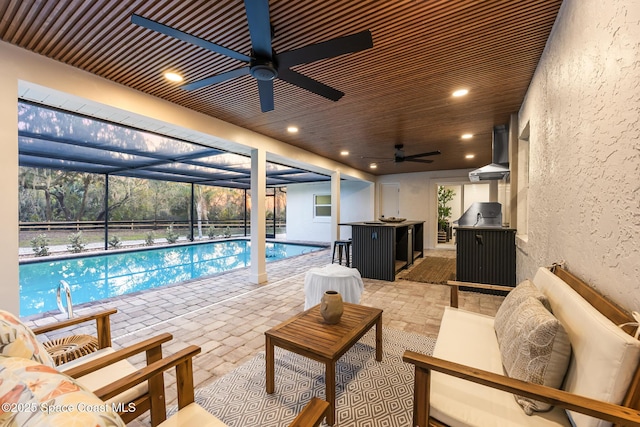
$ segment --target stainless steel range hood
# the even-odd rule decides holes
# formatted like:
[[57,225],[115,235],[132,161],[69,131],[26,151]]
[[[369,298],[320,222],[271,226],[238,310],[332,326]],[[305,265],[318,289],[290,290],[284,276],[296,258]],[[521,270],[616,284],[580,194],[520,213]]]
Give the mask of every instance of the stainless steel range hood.
[[475,170],[469,172],[469,177],[470,181],[475,182],[486,180],[499,180],[508,176],[509,172],[508,141],[508,125],[501,125],[493,127],[492,142],[492,163]]

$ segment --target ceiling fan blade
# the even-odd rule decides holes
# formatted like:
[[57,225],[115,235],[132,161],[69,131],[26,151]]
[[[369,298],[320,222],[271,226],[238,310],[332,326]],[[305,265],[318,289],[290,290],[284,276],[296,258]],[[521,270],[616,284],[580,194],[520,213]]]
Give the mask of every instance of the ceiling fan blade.
[[433,152],[429,152],[405,156],[404,157],[405,160],[410,160],[417,159],[417,158],[430,156],[442,154],[441,153],[440,151],[431,151]]
[[200,38],[165,25],[132,13],[131,22],[136,25],[149,29],[185,42],[190,43],[211,51],[239,60],[245,62],[249,62],[251,58],[243,54]]
[[378,165],[391,162],[394,162],[394,159],[385,158],[384,160],[372,160],[371,163]]
[[370,159],[375,160],[373,159],[384,160],[394,160],[387,157],[376,157],[364,156],[359,157],[362,159]]
[[245,7],[252,44],[252,48],[255,55],[264,58],[272,58],[273,53],[271,39],[271,27],[269,11],[269,0],[245,0]]
[[278,71],[278,78],[279,78],[287,82],[334,101],[338,101],[344,94],[344,93],[320,82],[309,77],[289,69],[283,69]]
[[308,63],[323,59],[360,51],[373,47],[371,32],[367,30],[351,35],[337,38],[281,53],[277,55],[277,61],[280,68],[288,68],[299,64]]
[[403,160],[404,161],[416,162],[421,163],[433,163],[433,160],[429,159],[414,159],[405,157]]
[[261,109],[262,112],[266,112],[274,110],[274,101],[273,80],[257,80]]
[[184,84],[180,86],[181,88],[189,91],[199,89],[206,86],[222,82],[223,81],[237,77],[249,74],[250,70],[251,69],[247,66],[241,68],[222,73],[212,76],[190,83]]

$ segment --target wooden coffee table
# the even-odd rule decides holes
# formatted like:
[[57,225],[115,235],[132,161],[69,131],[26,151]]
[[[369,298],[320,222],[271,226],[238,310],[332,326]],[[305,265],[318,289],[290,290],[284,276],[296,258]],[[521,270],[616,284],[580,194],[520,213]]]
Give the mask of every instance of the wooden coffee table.
[[320,305],[315,306],[297,315],[275,327],[265,332],[266,340],[266,392],[270,394],[274,392],[275,387],[274,368],[274,345],[320,362],[325,364],[326,399],[330,405],[326,419],[327,425],[335,425],[335,371],[336,361],[347,351],[374,325],[376,326],[376,361],[382,361],[382,314],[383,310],[350,303],[344,303],[344,312],[338,324],[332,325],[325,324],[320,312]]

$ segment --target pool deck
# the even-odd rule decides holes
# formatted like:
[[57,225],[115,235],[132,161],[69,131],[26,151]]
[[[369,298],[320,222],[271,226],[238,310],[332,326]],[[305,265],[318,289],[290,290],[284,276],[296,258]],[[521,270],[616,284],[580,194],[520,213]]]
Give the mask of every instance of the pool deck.
[[[266,264],[268,283],[257,285],[249,282],[249,268],[243,268],[205,278],[121,296],[95,303],[85,304],[75,307],[74,312],[78,315],[89,313],[97,309],[116,308],[119,312],[111,317],[113,347],[120,348],[163,332],[171,333],[174,339],[163,346],[164,354],[170,354],[190,344],[202,347],[202,353],[194,359],[194,381],[197,388],[216,379],[245,362],[265,348],[264,332],[303,310],[304,304],[304,275],[309,268],[323,266],[331,262],[331,251],[327,249]],[[364,278],[365,287],[361,304],[384,309],[383,323],[385,327],[437,337],[441,317],[449,301],[449,287],[404,280],[402,272],[394,283]],[[498,296],[463,292],[459,307],[493,316],[503,298]],[[172,405],[176,400],[175,377],[172,370],[166,374],[167,402]],[[24,320],[31,325],[43,325],[65,317],[57,316],[32,316]],[[95,334],[95,322],[71,330],[75,333]],[[455,251],[430,250],[426,255],[455,257]],[[148,417],[142,417],[128,425],[135,426],[149,426]],[[134,364],[141,365],[145,362],[142,356],[131,359]],[[49,334],[49,339],[70,334],[68,329],[65,333]]]

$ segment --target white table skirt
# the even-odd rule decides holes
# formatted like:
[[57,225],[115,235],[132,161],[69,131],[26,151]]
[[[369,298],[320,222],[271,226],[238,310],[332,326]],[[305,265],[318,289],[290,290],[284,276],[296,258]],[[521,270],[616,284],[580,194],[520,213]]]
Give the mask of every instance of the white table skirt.
[[336,264],[330,264],[321,268],[312,268],[306,273],[304,285],[305,297],[305,310],[319,304],[325,291],[332,290],[339,292],[344,302],[359,304],[364,287],[360,272],[354,268],[350,268]]

